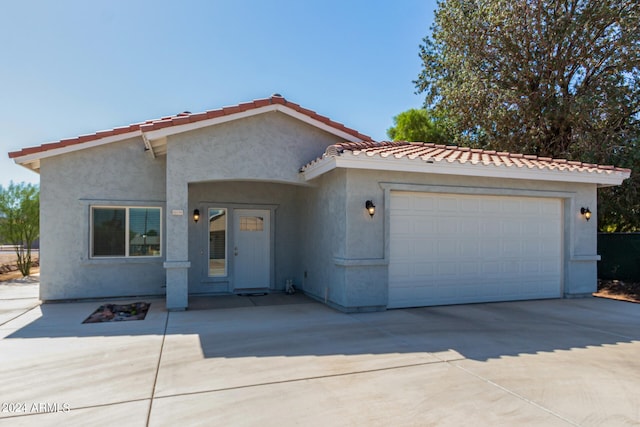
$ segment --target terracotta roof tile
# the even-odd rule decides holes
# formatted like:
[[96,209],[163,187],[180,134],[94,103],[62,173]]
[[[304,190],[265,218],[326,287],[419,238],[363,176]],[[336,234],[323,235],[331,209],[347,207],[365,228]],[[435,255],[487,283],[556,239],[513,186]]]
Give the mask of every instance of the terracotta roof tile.
[[307,109],[280,96],[273,96],[269,98],[261,99],[198,113],[183,112],[176,115],[163,117],[112,129],[99,131],[95,133],[74,138],[70,138],[34,147],[25,148],[19,151],[9,153],[9,158],[15,158],[31,154],[39,153],[76,144],[80,144],[108,137],[141,131],[145,132],[207,120],[235,114],[275,104],[284,105],[312,119],[364,141],[373,141],[370,137],[348,127],[341,123],[336,122],[311,110]]
[[501,152],[490,150],[472,149],[467,147],[447,146],[428,143],[390,142],[347,142],[329,146],[322,158],[317,159],[303,167],[303,170],[327,157],[338,157],[344,153],[349,152],[356,156],[364,154],[368,156],[379,156],[383,158],[405,158],[416,161],[443,162],[465,164],[481,164],[485,166],[557,170],[603,173],[622,172],[629,173],[629,169],[598,165],[563,159],[553,159],[549,157],[540,157],[515,153]]
[[[259,100],[254,100],[253,103],[254,107],[252,108],[259,108],[265,106],[267,106],[271,104],[270,99],[263,99]],[[249,107],[248,109],[250,109]]]

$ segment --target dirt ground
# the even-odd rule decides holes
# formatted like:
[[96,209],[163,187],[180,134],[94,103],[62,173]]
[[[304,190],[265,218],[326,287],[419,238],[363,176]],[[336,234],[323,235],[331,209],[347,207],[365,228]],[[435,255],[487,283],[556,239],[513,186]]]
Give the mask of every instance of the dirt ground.
[[[17,257],[15,253],[11,252],[0,252],[0,266],[9,265],[15,265]],[[14,271],[7,273],[0,273],[0,282],[16,279],[22,277],[21,271]],[[39,267],[31,267],[31,275],[39,273]],[[32,260],[40,260],[37,252],[32,254]]]
[[610,280],[606,281],[602,280],[598,280],[598,291],[592,295],[594,296],[640,303],[640,283],[617,281],[619,280]]

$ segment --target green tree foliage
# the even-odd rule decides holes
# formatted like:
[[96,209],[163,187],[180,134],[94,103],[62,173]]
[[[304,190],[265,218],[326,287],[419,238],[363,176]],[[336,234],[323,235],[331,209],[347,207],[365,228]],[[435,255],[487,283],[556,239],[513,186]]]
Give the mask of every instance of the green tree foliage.
[[39,187],[32,184],[16,184],[12,183],[6,188],[0,187],[0,235],[7,242],[16,246],[16,250],[18,267],[23,276],[28,276],[32,265],[31,250],[33,243],[39,236]]
[[609,232],[629,232],[640,231],[640,138],[614,151],[609,162],[618,166],[631,169],[632,173],[630,178],[624,181],[621,186],[602,188],[598,190],[598,224],[599,230]]
[[[415,82],[417,90],[426,95],[425,105],[439,114],[448,114],[455,129],[458,144],[604,164],[635,165],[628,157],[636,158],[640,128],[640,3],[636,0],[444,0],[439,2],[431,35],[419,48],[424,67]],[[617,218],[629,225],[638,214],[638,180],[632,179],[621,188],[602,192],[609,199],[600,208],[599,214],[608,221]]]
[[401,113],[393,118],[394,125],[386,131],[389,138],[395,141],[410,141],[429,142],[445,144],[452,140],[446,129],[446,124],[444,120],[436,118],[425,109],[410,109]]

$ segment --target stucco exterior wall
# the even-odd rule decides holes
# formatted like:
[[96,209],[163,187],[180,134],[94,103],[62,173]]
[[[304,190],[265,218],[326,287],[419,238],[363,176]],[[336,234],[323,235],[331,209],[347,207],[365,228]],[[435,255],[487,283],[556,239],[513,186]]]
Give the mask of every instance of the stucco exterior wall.
[[111,296],[146,295],[164,295],[165,272],[162,266],[163,258],[131,259],[90,259],[90,209],[91,205],[122,206],[144,206],[165,207],[165,158],[153,159],[144,153],[144,146],[141,139],[136,138],[87,150],[74,152],[41,160],[41,300],[53,300]]
[[341,141],[339,138],[278,112],[271,112],[260,115],[184,133],[169,137],[168,144],[169,164],[172,174],[171,181],[192,182],[203,182],[221,180],[244,180],[278,182],[299,184],[303,182],[299,176],[299,168],[323,154],[327,146]]
[[[226,182],[198,183],[189,185],[189,212],[199,208],[203,219],[197,223],[189,221],[189,258],[191,265],[189,272],[189,294],[229,292],[233,291],[234,281],[233,230],[232,221],[234,209],[264,209],[271,210],[272,232],[273,236],[272,249],[272,265],[271,290],[284,291],[286,280],[291,279],[296,285],[301,286],[303,276],[300,261],[302,247],[309,243],[305,231],[301,229],[300,210],[301,196],[308,188],[294,185],[239,181],[224,181]],[[208,235],[207,212],[209,208],[227,208],[227,277],[208,277]]]
[[[321,155],[328,146],[339,141],[339,138],[279,112],[271,112],[171,136],[167,140],[167,172],[166,176],[167,194],[167,259],[164,266],[171,271],[171,277],[167,276],[167,306],[171,309],[181,309],[188,305],[188,282],[195,287],[194,274],[188,271],[191,267],[189,235],[189,215],[172,215],[174,211],[191,212],[188,188],[190,184],[219,181],[255,181],[301,185],[305,184],[299,172],[301,166]],[[282,278],[274,276],[273,287]],[[200,201],[194,194],[193,203]]]
[[301,229],[305,244],[302,249],[301,267],[303,268],[303,278],[302,287],[305,293],[321,301],[342,309],[348,305],[345,284],[345,270],[336,265],[336,261],[344,258],[347,253],[346,241],[347,231],[347,221],[345,207],[347,198],[346,183],[346,170],[334,170],[318,178],[312,188],[307,188],[302,194],[302,202],[300,207]]
[[[154,158],[145,153],[142,138],[137,138],[41,159],[42,199],[42,298],[46,300],[167,293],[168,308],[186,307],[188,282],[193,291],[204,291],[210,283],[202,275],[204,269],[198,230],[190,219],[194,206],[203,206],[203,211],[212,204],[225,203],[230,206],[270,206],[274,212],[273,289],[283,289],[286,279],[293,279],[296,285],[302,286],[304,269],[299,264],[300,247],[305,244],[300,217],[301,186],[306,185],[299,175],[299,167],[322,154],[327,146],[341,139],[277,111],[167,137],[167,155]],[[162,257],[150,259],[90,259],[90,206],[157,206],[163,209]]]
[[[384,310],[388,300],[389,228],[389,195],[393,190],[546,197],[562,199],[563,213],[563,294],[568,297],[587,295],[596,289],[597,242],[596,223],[596,185],[351,169],[334,169],[306,183],[298,168],[323,154],[327,146],[340,141],[337,137],[278,112],[271,112],[171,136],[167,140],[167,154],[154,159],[145,153],[142,139],[136,138],[41,160],[41,281],[41,298],[45,300],[166,294],[168,309],[187,308],[189,293],[229,292],[233,290],[233,261],[229,258],[229,277],[212,279],[207,273],[207,233],[205,220],[195,225],[191,214],[196,207],[205,218],[209,207],[226,207],[231,218],[234,209],[269,209],[272,217],[271,290],[282,290],[288,278],[310,296],[345,311]],[[150,206],[163,208],[162,257],[138,259],[90,259],[90,207],[97,206]],[[582,206],[590,208],[595,218],[588,222],[579,214]],[[378,209],[371,218],[364,208],[366,200],[372,200]]]
[[[508,179],[482,178],[349,169],[330,172],[343,178],[346,186],[344,197],[344,237],[340,244],[343,248],[342,256],[335,259],[332,268],[342,273],[341,281],[343,297],[335,302],[347,311],[383,308],[387,305],[388,269],[388,212],[387,197],[391,188],[418,191],[458,192],[464,194],[486,194],[522,196],[553,197],[563,199],[563,245],[564,249],[563,264],[563,292],[566,297],[583,296],[595,291],[597,285],[596,281],[597,225],[595,220],[587,222],[580,214],[580,206],[589,207],[596,215],[596,186],[592,184],[579,184]],[[365,200],[372,200],[377,207],[375,216],[370,218],[365,209]],[[327,185],[323,181],[315,180],[320,187]]]

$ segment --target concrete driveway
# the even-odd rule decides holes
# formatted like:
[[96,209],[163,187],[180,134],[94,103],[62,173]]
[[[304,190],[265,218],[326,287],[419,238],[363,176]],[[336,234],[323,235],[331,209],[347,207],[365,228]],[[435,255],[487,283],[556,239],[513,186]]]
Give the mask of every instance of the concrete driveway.
[[22,426],[73,425],[165,426],[270,425],[352,426],[497,425],[640,425],[640,305],[599,299],[533,301],[399,310],[377,313],[343,314],[300,296],[226,297],[193,300],[191,311],[166,313],[162,300],[143,299],[153,304],[145,320],[96,324],[81,324],[102,302],[86,302],[38,305],[33,295],[8,292],[2,284],[0,294],[0,425]]

